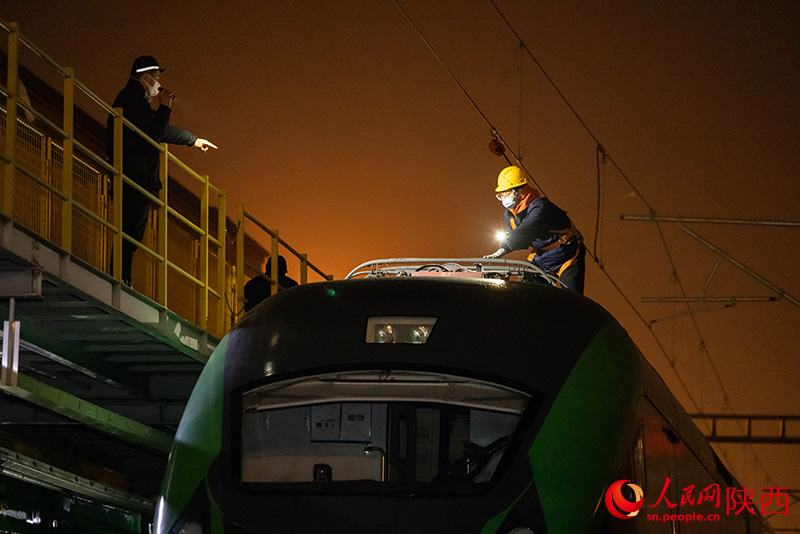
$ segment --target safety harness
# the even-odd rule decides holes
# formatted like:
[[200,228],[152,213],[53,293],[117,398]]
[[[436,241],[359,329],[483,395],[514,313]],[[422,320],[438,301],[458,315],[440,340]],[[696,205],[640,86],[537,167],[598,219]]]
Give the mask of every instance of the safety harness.
[[[539,248],[529,254],[526,260],[532,262],[537,253],[545,252],[553,249],[561,245],[567,245],[575,243],[582,243],[583,239],[582,235],[574,224],[573,220],[569,219],[570,225],[568,228],[560,230],[549,230],[550,233],[559,234],[559,239],[550,244]],[[580,253],[580,246],[578,246],[575,253],[572,258],[563,263],[555,273],[559,276],[577,259]],[[514,219],[510,219],[512,229],[517,228]]]

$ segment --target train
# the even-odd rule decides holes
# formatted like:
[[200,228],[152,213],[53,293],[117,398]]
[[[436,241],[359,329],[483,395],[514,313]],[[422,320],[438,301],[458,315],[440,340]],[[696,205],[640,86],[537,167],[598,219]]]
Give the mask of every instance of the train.
[[528,534],[717,532],[751,534],[772,532],[759,509],[731,505],[743,489],[618,322],[595,301],[566,289],[529,262],[475,258],[398,258],[364,263],[342,280],[318,282],[281,291],[250,310],[220,342],[198,380],[177,431],[156,508],[154,531],[159,534],[331,533],[475,533]]

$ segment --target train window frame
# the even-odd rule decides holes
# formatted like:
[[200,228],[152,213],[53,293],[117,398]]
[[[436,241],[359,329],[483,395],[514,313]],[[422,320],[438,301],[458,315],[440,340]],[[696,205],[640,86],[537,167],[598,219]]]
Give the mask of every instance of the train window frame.
[[[429,494],[472,494],[486,490],[502,473],[504,465],[541,406],[543,397],[541,393],[491,380],[459,374],[413,370],[360,370],[356,371],[325,373],[286,380],[255,384],[240,389],[239,401],[238,430],[234,429],[233,451],[237,458],[232,467],[239,486],[246,491],[294,493],[332,493],[341,494],[382,493],[416,495]],[[391,432],[387,427],[381,441],[374,445],[371,440],[331,440],[335,443],[354,443],[364,447],[364,454],[379,454],[382,463],[380,479],[338,480],[334,471],[331,483],[324,481],[326,476],[331,476],[331,468],[323,462],[314,465],[314,480],[272,481],[245,477],[245,455],[251,452],[245,450],[246,430],[247,411],[266,412],[284,409],[347,405],[360,404],[384,404],[388,413],[399,407],[439,410],[439,416],[447,410],[468,414],[467,441],[463,442],[464,452],[457,460],[469,465],[474,450],[486,449],[481,458],[484,463],[474,473],[461,477],[458,470],[464,466],[456,466],[454,473],[443,473],[444,462],[436,464],[437,475],[425,480],[414,478],[410,480],[392,479],[388,474],[397,462],[398,445],[387,447]],[[484,447],[474,443],[468,429],[473,417],[492,417],[498,414],[513,422],[508,432]],[[409,388],[417,390],[413,395],[398,393]],[[439,428],[437,440],[443,436]],[[316,479],[318,467],[320,479]],[[412,470],[418,469],[416,462]]]

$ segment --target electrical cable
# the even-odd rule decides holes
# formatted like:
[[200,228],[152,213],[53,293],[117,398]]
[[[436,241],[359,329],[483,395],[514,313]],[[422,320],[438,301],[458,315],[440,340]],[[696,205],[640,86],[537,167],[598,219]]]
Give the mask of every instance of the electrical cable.
[[523,102],[524,76],[523,78],[524,70],[523,68],[524,64],[524,56],[522,53],[522,45],[518,48],[520,57],[519,62],[519,88],[518,111],[518,146],[517,150],[519,155],[519,160],[522,160],[524,156],[524,148],[522,145],[522,135],[523,113]]
[[[534,62],[554,90],[597,145],[601,145],[599,140],[569,101],[527,46],[494,1],[490,0],[492,4],[509,29],[517,39],[520,45]],[[608,154],[607,156],[609,160],[620,173],[622,177],[646,206],[651,213],[653,209],[640,193],[627,176]]]
[[[511,154],[517,165],[526,171],[526,172],[543,196],[546,196],[544,191],[540,185],[535,181],[522,163],[521,158],[510,149],[508,144],[497,131],[495,127],[474,100],[466,89],[439,55],[421,31],[402,7],[397,0],[393,0],[395,5],[429,50],[438,62],[469,101],[484,121],[491,129],[493,134]],[[503,154],[509,162],[508,157]]]
[[[483,119],[491,128],[493,139],[497,139],[512,155],[519,166],[527,171],[494,126],[452,71],[445,63],[410,17],[400,5],[397,0],[393,0],[398,9],[426,46]],[[591,257],[599,267],[601,271],[634,312],[650,333],[663,355],[671,365],[674,373],[683,387],[685,392],[695,409],[699,411],[699,405],[674,367],[663,345],[657,337],[650,324],[641,314],[602,265],[593,252],[587,250],[587,255]],[[596,142],[601,146],[598,140],[577,113],[546,72],[542,69],[541,65],[520,39],[521,47],[528,53],[563,100]],[[608,154],[604,151],[605,155],[620,172],[636,193],[639,198],[653,211],[649,204],[645,201]],[[519,40],[519,36],[496,5],[491,0],[498,12],[514,34]],[[544,192],[539,184],[532,179],[537,188],[544,196]],[[504,156],[509,163],[511,162],[503,151]]]
[[[540,70],[552,87],[592,139],[597,143],[598,147],[603,147],[596,136],[577,112],[521,38],[517,32],[493,0],[490,1],[509,29]],[[698,322],[694,315],[690,313],[696,333],[700,340],[700,345],[710,365],[723,396],[723,405],[734,411],[732,403],[709,351]],[[647,208],[650,213],[654,214],[655,210],[639,191],[625,173],[610,155],[603,151],[604,155],[612,164],[623,179]],[[686,297],[686,293],[680,278],[677,273],[677,269],[660,224],[655,222],[663,246],[667,254],[670,266],[682,295]],[[758,455],[751,447],[756,460],[760,464],[769,482],[772,482],[770,475],[766,471]],[[674,365],[669,359],[661,343],[657,342],[662,352],[672,366],[674,374],[678,376],[677,370]],[[611,279],[597,256],[591,255],[607,278]],[[680,378],[679,379],[694,406],[699,409],[697,403]],[[654,331],[646,324],[654,339],[658,340]],[[686,307],[691,311],[691,306],[687,302]],[[627,303],[632,307],[632,303],[626,298]],[[639,317],[643,320],[643,317],[634,309]],[[619,290],[617,284],[612,282],[615,287]]]
[[[494,126],[452,71],[439,55],[397,0],[393,0],[397,8],[457,86],[490,128],[493,136],[509,151],[518,165],[531,175],[522,163],[520,158],[513,152]],[[673,362],[669,357],[666,349],[658,338],[650,323],[640,313],[607,271],[600,258],[593,252],[586,252],[592,258],[615,289],[624,299],[650,333],[661,353],[670,364],[672,370],[695,409],[700,411],[700,406],[683,380]],[[489,0],[519,42],[521,47],[534,62],[552,87],[599,148],[603,148],[601,142],[571,104],[521,38],[517,32],[493,0]],[[723,406],[727,406],[733,411],[732,403],[708,349],[696,318],[690,313],[696,333],[700,339],[700,344],[714,374],[723,396]],[[603,149],[603,158],[608,160],[639,199],[647,208],[649,213],[654,214],[655,210],[612,157]],[[677,284],[683,296],[687,295],[679,276],[670,250],[660,224],[655,221],[659,236],[666,253]],[[761,467],[769,483],[773,482],[756,452],[752,450],[757,462]],[[537,188],[544,195],[544,189],[531,177]],[[687,301],[686,307],[691,311],[691,307]],[[504,151],[502,155],[510,162]]]
[[[604,174],[606,159],[606,155],[605,150],[601,144],[598,144],[596,154],[597,195],[596,206],[595,235],[594,234],[593,252],[598,261],[598,265],[603,266],[604,264],[601,253],[598,250],[598,243],[599,237],[602,231],[602,212],[604,184]],[[600,244],[602,248],[602,241]]]

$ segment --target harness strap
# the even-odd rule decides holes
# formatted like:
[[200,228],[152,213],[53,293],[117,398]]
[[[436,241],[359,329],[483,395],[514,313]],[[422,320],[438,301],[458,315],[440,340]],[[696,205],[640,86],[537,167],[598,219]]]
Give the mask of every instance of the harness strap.
[[551,233],[559,234],[559,240],[538,249],[539,253],[551,250],[563,244],[566,245],[574,241],[574,240],[581,241],[583,240],[582,236],[570,218],[570,225],[568,228],[561,230],[550,230]]
[[560,268],[557,270],[556,275],[560,277],[563,272],[577,259],[581,251],[580,246],[576,251],[576,252],[572,258],[562,264]]

